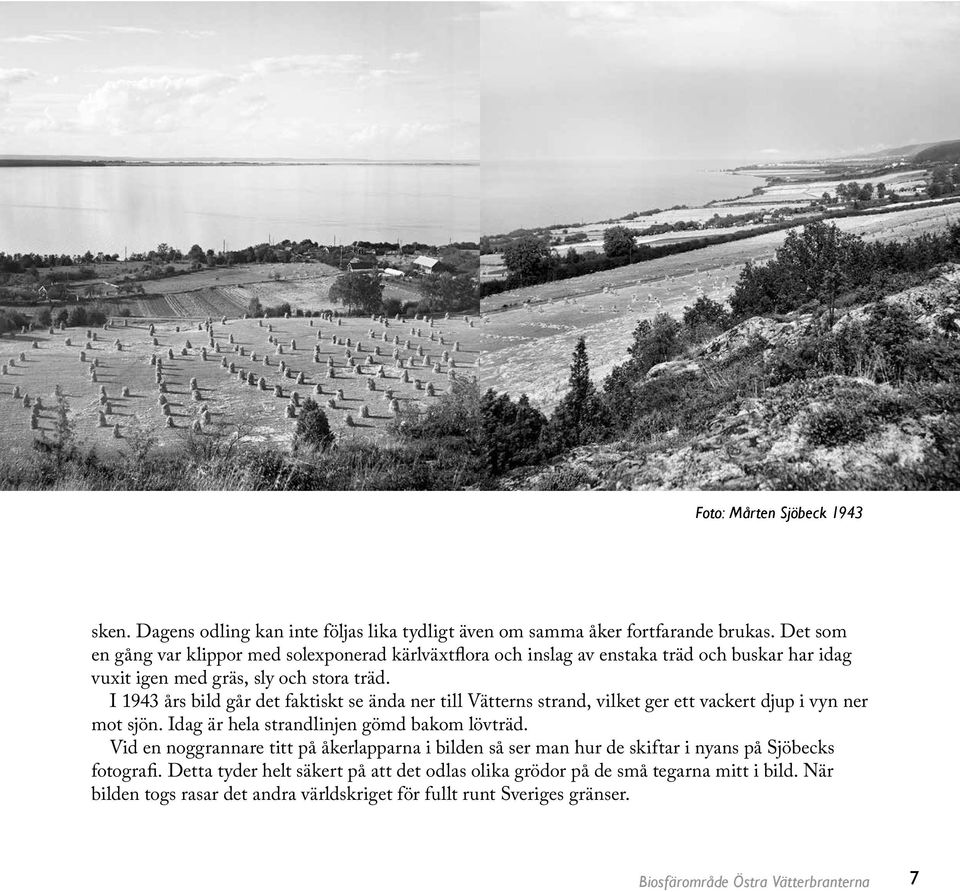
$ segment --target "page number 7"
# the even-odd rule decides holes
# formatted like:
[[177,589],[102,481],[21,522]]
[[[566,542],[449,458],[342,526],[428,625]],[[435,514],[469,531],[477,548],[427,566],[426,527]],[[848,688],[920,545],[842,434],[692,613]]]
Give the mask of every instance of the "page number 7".
[[919,873],[918,869],[910,871],[912,877],[910,885],[914,885],[916,883]]

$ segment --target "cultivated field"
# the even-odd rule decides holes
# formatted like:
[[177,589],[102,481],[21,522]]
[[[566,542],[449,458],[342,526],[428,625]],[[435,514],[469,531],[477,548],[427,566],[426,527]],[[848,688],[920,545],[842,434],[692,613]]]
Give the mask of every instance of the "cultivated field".
[[[480,376],[481,385],[514,395],[525,393],[539,406],[549,410],[562,396],[566,388],[572,351],[579,337],[586,337],[593,379],[598,383],[615,365],[623,361],[637,321],[665,312],[678,316],[703,293],[715,300],[728,300],[744,262],[769,260],[789,232],[785,230],[591,275],[507,292],[485,299],[482,304],[481,341],[483,364]],[[909,238],[960,220],[960,204],[836,220],[841,229],[872,239]]]
[[0,339],[0,445],[10,454],[30,452],[35,439],[53,431],[58,385],[69,404],[71,423],[79,442],[108,454],[129,447],[140,436],[154,438],[159,448],[178,448],[187,436],[212,438],[240,434],[243,441],[289,445],[299,411],[291,400],[313,397],[324,409],[338,437],[387,440],[396,411],[430,404],[449,387],[453,376],[470,379],[478,373],[478,321],[460,316],[448,319],[403,321],[345,317],[338,322],[321,319],[215,320],[207,328],[206,319],[154,322],[115,319],[103,330],[76,329],[35,332]]

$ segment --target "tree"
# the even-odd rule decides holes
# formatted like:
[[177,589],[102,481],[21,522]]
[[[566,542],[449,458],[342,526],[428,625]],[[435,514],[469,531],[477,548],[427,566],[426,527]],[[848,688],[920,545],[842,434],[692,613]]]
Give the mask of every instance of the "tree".
[[432,273],[421,280],[420,288],[424,296],[419,305],[421,312],[459,312],[476,309],[479,305],[479,297],[471,276],[467,275],[455,275],[446,272],[438,274]]
[[263,307],[258,297],[252,297],[248,303],[246,311],[248,316],[252,318],[256,318],[263,315]]
[[683,317],[684,324],[695,333],[700,335],[704,334],[705,330],[714,329],[718,332],[726,329],[730,323],[730,315],[726,308],[720,303],[711,299],[705,295],[700,295],[694,305],[684,308]]
[[539,278],[549,269],[552,253],[550,246],[545,240],[530,236],[523,236],[513,242],[504,249],[503,254],[504,263],[510,273],[520,278],[521,281]]
[[624,226],[615,226],[604,230],[603,241],[605,254],[609,257],[631,256],[635,247],[634,234]]
[[322,451],[327,449],[334,442],[334,436],[330,428],[329,421],[324,411],[311,397],[304,401],[298,418],[294,436],[294,450],[306,447]]
[[523,393],[515,404],[507,394],[498,395],[491,389],[480,399],[480,445],[487,468],[494,475],[516,467],[536,461],[542,432],[548,421],[542,413],[530,404],[528,397]]
[[877,184],[876,189],[877,198],[881,200],[885,199],[887,195],[887,187],[885,183],[881,182]]
[[379,313],[383,311],[382,296],[382,286],[378,278],[372,277],[362,273],[348,273],[337,278],[330,290],[328,298],[335,303],[341,303],[349,313],[366,315]]
[[581,445],[600,435],[606,426],[606,414],[602,403],[590,378],[589,364],[585,340],[582,336],[574,349],[569,381],[569,389],[556,408],[551,419],[551,426],[559,446],[566,447]]

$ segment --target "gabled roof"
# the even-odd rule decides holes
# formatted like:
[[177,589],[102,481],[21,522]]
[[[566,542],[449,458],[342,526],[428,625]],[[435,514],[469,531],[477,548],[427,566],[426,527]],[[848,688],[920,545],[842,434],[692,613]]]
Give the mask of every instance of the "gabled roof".
[[424,267],[431,270],[439,261],[437,258],[432,258],[424,255],[420,255],[412,262],[416,265]]

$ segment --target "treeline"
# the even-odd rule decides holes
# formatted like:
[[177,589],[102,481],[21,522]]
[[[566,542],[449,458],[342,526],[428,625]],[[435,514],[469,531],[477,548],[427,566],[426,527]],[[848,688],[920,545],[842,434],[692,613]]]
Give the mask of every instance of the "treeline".
[[[613,256],[592,251],[579,252],[574,248],[569,249],[564,256],[554,254],[549,245],[540,240],[523,238],[503,252],[509,272],[505,279],[484,281],[479,284],[480,299],[519,288],[577,277],[619,268],[627,265],[698,250],[711,245],[727,243],[793,226],[796,223],[782,223],[758,227],[742,232],[694,238],[666,245],[635,245],[629,253]],[[508,255],[519,259],[508,261]]]
[[[592,251],[579,252],[573,247],[563,256],[555,254],[546,240],[527,237],[516,240],[504,249],[503,257],[509,273],[504,279],[483,281],[480,285],[480,298],[488,297],[519,288],[586,275],[682,253],[699,250],[712,245],[728,243],[788,229],[807,223],[859,216],[865,213],[880,215],[910,209],[913,205],[906,203],[895,206],[866,211],[858,207],[844,208],[786,220],[781,219],[759,226],[741,229],[731,233],[694,238],[671,244],[654,246],[632,244],[624,250],[625,240],[619,237],[615,243],[620,246],[614,255]],[[960,202],[959,198],[945,198],[944,205]],[[624,227],[612,227],[616,230],[629,233]],[[605,234],[605,246],[611,231],[607,230]]]

